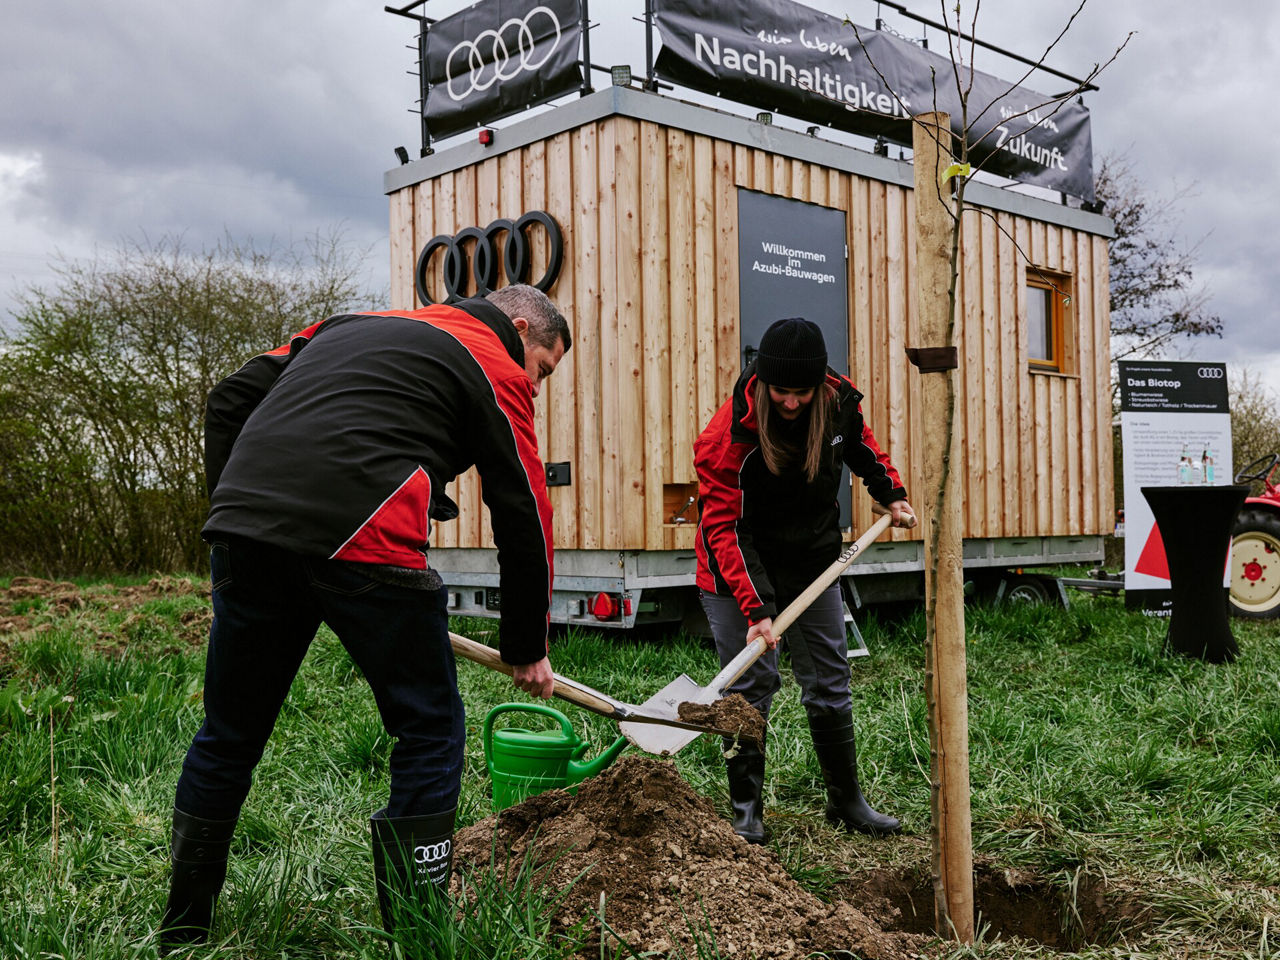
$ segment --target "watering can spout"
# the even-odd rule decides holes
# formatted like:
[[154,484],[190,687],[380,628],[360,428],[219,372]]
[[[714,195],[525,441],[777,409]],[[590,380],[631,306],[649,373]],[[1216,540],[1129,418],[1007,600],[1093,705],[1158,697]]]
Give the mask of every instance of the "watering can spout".
[[575,751],[568,761],[566,776],[567,785],[571,786],[599,773],[615,760],[629,742],[625,736],[619,736],[605,751],[593,760],[582,760],[581,755],[587,751],[588,744],[583,743]]

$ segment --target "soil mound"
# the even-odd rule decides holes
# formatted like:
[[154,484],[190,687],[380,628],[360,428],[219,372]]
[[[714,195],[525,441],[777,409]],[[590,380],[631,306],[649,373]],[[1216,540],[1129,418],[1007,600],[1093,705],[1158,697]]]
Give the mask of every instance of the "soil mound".
[[[604,893],[603,919],[616,936],[594,919],[591,924],[611,949],[620,936],[634,951],[667,954],[679,948],[687,956],[700,956],[695,937],[706,946],[713,941],[717,957],[800,958],[822,953],[836,958],[854,955],[872,960],[903,960],[923,955],[926,938],[917,934],[887,932],[849,903],[825,903],[795,884],[771,850],[746,844],[706,799],[693,791],[670,762],[630,755],[581,785],[575,797],[560,789],[544,793],[460,831],[455,839],[455,864],[462,869],[484,870],[495,856],[500,876],[508,877],[528,859],[552,889],[572,886],[555,921],[567,930],[585,915],[596,915]],[[600,956],[598,938],[585,955]]]
[[30,627],[31,617],[22,615],[25,611],[37,605],[47,609],[52,615],[64,615],[85,605],[79,588],[74,583],[63,581],[53,581],[30,577],[13,577],[8,588],[0,590],[0,634],[22,631]]
[[128,616],[118,624],[118,631],[104,629],[100,623],[90,622],[87,626],[94,631],[93,649],[108,655],[121,654],[138,635],[171,636],[176,645],[170,651],[206,642],[212,613],[208,606],[184,611],[179,617],[180,624],[175,632],[170,621],[138,612],[136,608],[156,600],[185,595],[210,596],[209,583],[194,582],[184,577],[165,575],[150,579],[147,583],[129,586],[103,584],[82,588],[71,582],[21,576],[12,578],[8,587],[0,590],[0,676],[4,673],[14,637],[26,632],[51,629],[57,619],[82,611],[129,611]]

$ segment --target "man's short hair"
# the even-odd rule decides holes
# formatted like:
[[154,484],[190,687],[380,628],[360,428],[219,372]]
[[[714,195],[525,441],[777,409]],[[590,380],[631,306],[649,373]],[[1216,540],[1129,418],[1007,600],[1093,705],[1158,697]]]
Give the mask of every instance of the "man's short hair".
[[570,349],[572,342],[567,322],[555,303],[542,291],[529,284],[511,284],[488,294],[485,299],[503,311],[509,318],[524,317],[528,322],[528,336],[531,342],[553,351],[557,340],[562,341],[565,352]]

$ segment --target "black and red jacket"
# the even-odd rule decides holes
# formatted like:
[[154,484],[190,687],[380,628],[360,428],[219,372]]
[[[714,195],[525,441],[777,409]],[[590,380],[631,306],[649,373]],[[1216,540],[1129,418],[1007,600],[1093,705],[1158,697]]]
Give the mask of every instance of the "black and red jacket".
[[835,390],[831,432],[825,460],[811,483],[797,463],[776,476],[767,469],[759,448],[757,421],[752,394],[755,383],[754,363],[741,375],[730,398],[716,413],[693,445],[699,485],[699,525],[696,543],[698,587],[706,591],[735,598],[741,611],[751,623],[778,615],[778,597],[794,598],[838,557],[841,547],[838,496],[843,464],[861,478],[872,498],[885,505],[907,497],[900,476],[864,421],[859,404],[863,397],[847,379],[828,369],[826,384]]
[[498,550],[503,606],[500,646],[503,659],[510,664],[531,664],[545,656],[553,563],[551,512],[534,426],[532,385],[524,369],[524,345],[508,316],[485,300],[468,300],[453,306],[437,305],[416,311],[337,315],[300,332],[286,345],[254,358],[215,387],[208,400],[205,429],[206,467],[212,509],[202,533],[207,540],[226,533],[261,540],[304,555],[425,570],[429,523],[456,518],[459,508],[445,493],[445,485],[474,464],[478,468]]

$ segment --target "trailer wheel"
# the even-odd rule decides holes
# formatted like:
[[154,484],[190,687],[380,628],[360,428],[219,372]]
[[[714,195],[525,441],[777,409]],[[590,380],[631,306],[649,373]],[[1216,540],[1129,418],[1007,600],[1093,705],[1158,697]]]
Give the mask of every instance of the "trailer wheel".
[[1008,603],[1029,606],[1041,606],[1050,604],[1053,600],[1049,589],[1041,578],[1034,576],[1021,574],[1008,576],[1005,580],[1004,602]]
[[1240,617],[1263,619],[1280,617],[1280,515],[1266,509],[1245,509],[1238,516],[1233,535],[1231,561],[1232,570],[1229,597],[1231,612]]

